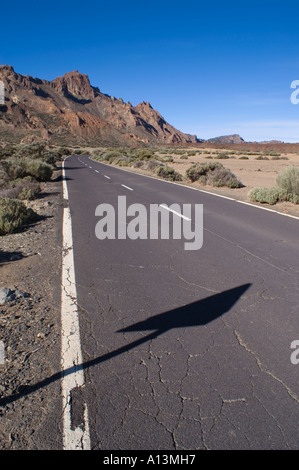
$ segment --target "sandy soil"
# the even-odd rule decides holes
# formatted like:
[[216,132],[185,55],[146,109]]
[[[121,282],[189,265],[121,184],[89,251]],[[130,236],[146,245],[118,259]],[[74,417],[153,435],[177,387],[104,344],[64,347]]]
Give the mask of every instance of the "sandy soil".
[[[218,161],[231,170],[246,187],[238,189],[220,188],[215,188],[207,186],[201,186],[201,189],[205,189],[209,191],[228,196],[238,200],[249,202],[248,194],[253,188],[266,187],[272,187],[276,186],[276,179],[278,174],[290,166],[295,166],[299,167],[299,154],[290,153],[282,154],[280,156],[289,159],[274,160],[272,156],[267,156],[268,160],[257,160],[258,155],[246,155],[244,153],[232,156],[228,159],[217,159],[217,155],[210,153],[219,151],[220,150],[208,148],[210,149],[201,149],[202,154],[190,157],[186,160],[180,159],[180,155],[173,155],[174,162],[170,164],[176,171],[184,175],[188,167],[194,163],[202,163],[212,161]],[[264,205],[272,209],[299,216],[299,205],[295,205],[287,202],[279,203],[274,206]],[[191,186],[199,187],[199,183],[195,183]],[[206,156],[212,156],[213,160],[207,159]],[[249,159],[239,159],[245,156]],[[221,149],[220,152],[228,152]]]

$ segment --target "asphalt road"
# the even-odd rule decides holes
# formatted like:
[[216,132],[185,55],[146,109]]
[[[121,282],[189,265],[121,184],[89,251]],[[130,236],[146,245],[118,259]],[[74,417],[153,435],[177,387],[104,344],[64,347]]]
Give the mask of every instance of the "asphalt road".
[[[79,426],[83,399],[88,408],[91,448],[108,450],[119,449],[184,450],[208,449],[299,449],[299,387],[298,380],[299,366],[291,363],[291,343],[299,338],[299,220],[181,186],[146,177],[93,161],[82,155],[66,159],[65,165],[73,227],[74,254],[81,337],[86,385],[79,398],[74,397],[73,424]],[[94,235],[97,218],[94,211],[99,204],[108,203],[117,208],[118,196],[126,196],[127,204],[140,203],[149,209],[150,204],[203,204],[203,247],[196,251],[186,251],[183,240],[100,240]]]

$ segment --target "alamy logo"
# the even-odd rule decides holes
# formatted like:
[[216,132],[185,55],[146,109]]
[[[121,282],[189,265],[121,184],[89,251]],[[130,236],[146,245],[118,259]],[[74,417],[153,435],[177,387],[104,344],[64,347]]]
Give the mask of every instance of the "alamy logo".
[[5,89],[3,81],[0,80],[0,105],[4,105],[5,103]]
[[[172,227],[172,239],[185,239],[184,250],[198,250],[202,247],[203,241],[203,204],[183,204],[183,212],[178,204],[173,204],[169,206],[165,204],[150,204],[149,214],[147,209],[143,204],[135,203],[127,207],[126,200],[126,196],[118,196],[117,214],[114,206],[105,203],[98,205],[95,211],[95,215],[100,218],[95,227],[95,235],[99,240],[110,239],[110,240],[119,239],[143,240],[148,239],[154,240],[161,239],[163,240],[171,238],[171,225]],[[172,222],[170,219],[172,214]]]
[[292,91],[291,97],[290,99],[292,104],[296,105],[299,104],[299,97],[298,99],[299,91],[299,80],[293,80],[291,84],[291,88],[296,90],[293,93]]
[[294,340],[291,344],[291,349],[292,349],[296,350],[291,354],[290,360],[291,358],[291,363],[294,365],[298,365],[299,363],[299,340]]

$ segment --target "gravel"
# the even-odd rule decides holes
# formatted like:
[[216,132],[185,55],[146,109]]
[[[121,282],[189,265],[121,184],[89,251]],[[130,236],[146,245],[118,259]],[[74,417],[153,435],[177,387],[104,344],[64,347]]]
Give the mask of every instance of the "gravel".
[[51,381],[51,377],[60,372],[59,352],[60,348],[60,281],[61,237],[60,232],[62,209],[61,182],[51,182],[42,184],[42,193],[40,198],[27,204],[44,217],[37,224],[27,227],[23,230],[0,238],[0,341],[5,347],[5,363],[0,366],[0,449],[28,450],[41,449],[61,449],[60,436],[60,385],[59,380]]

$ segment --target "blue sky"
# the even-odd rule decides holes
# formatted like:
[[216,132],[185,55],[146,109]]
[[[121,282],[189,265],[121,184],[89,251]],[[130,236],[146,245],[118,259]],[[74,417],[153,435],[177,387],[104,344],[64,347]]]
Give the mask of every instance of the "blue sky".
[[42,2],[33,0],[27,2],[17,0],[13,3],[1,4],[1,32],[0,63],[12,65],[18,73],[51,80],[69,71],[76,70],[89,75],[91,83],[103,92],[130,102],[134,105],[141,101],[148,101],[170,123],[182,131],[206,138],[238,132],[245,140],[264,140],[277,139],[290,142],[299,142],[299,106],[291,103],[291,82],[299,79],[299,2],[294,0],[185,1],[153,0],[149,2],[135,1],[63,1]]

